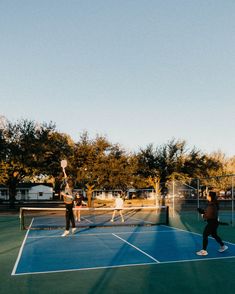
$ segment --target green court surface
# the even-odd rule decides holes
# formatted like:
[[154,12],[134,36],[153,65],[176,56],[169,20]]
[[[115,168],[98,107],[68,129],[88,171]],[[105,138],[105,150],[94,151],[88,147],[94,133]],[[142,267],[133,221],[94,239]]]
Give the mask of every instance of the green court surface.
[[[0,215],[0,293],[72,293],[77,293],[81,294],[86,293],[152,293],[201,293],[224,293],[222,294],[232,293],[235,288],[235,258],[224,259],[192,261],[160,264],[156,265],[147,265],[89,270],[42,274],[33,274],[18,276],[11,275],[20,249],[26,233],[26,231],[20,231],[19,224],[19,220],[17,215]],[[186,230],[198,233],[202,233],[204,225],[203,221],[199,219],[196,213],[183,213],[179,215],[170,216],[170,225]],[[235,227],[229,226],[220,226],[219,233],[224,240],[230,242],[235,243]],[[174,244],[172,244],[172,250],[174,250]]]

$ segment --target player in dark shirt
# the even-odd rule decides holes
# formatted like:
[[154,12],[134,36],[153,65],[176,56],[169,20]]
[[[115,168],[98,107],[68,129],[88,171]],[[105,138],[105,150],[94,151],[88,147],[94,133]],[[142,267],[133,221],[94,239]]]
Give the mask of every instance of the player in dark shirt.
[[207,249],[208,241],[208,237],[211,235],[220,245],[220,247],[218,251],[222,253],[223,252],[228,249],[228,246],[226,246],[218,235],[217,233],[217,229],[219,224],[218,217],[218,213],[219,207],[218,203],[216,199],[216,193],[211,191],[207,196],[208,204],[205,210],[199,208],[198,211],[202,214],[203,218],[203,219],[207,221],[207,224],[203,232],[203,249],[197,252],[197,256],[198,255],[206,256],[208,254]]
[[80,222],[81,218],[80,220],[80,208],[82,207],[83,201],[83,196],[78,193],[77,194],[76,192],[74,201],[75,211],[75,220]]

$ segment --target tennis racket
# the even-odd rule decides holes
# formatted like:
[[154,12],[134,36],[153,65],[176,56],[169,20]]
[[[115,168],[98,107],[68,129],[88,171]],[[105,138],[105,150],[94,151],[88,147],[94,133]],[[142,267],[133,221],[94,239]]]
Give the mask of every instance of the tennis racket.
[[197,208],[197,210],[200,214],[204,214],[205,212],[205,210],[201,208]]
[[67,160],[63,159],[65,160],[61,160],[61,165],[63,172],[65,178],[67,178],[67,173],[66,175],[65,169],[67,166]]
[[61,160],[61,162],[60,162],[62,170],[64,175],[64,179],[63,180],[60,187],[61,190],[65,190],[65,189],[67,185],[67,175],[65,169],[67,166],[67,160],[63,159],[65,160]]

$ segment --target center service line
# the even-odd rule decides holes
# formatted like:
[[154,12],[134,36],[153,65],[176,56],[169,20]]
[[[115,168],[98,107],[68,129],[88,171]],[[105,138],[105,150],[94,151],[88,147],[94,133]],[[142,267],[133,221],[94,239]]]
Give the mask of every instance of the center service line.
[[119,236],[113,233],[111,234],[113,235],[121,240],[134,248],[139,251],[143,254],[145,255],[156,262],[156,263],[160,263],[160,261],[159,261],[153,257],[137,247],[127,241]]

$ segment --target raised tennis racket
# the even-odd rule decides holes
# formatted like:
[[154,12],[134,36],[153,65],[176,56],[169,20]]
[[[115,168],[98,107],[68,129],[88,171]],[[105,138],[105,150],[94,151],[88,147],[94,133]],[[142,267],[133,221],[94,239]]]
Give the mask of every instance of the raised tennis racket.
[[64,175],[64,176],[66,180],[67,176],[65,169],[67,166],[67,160],[63,159],[65,160],[61,160],[61,165]]

